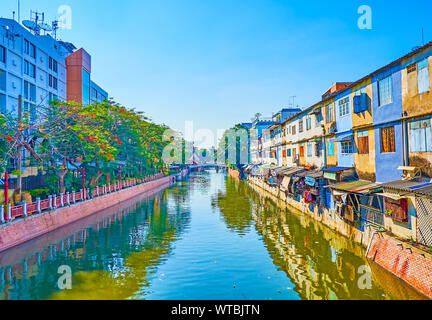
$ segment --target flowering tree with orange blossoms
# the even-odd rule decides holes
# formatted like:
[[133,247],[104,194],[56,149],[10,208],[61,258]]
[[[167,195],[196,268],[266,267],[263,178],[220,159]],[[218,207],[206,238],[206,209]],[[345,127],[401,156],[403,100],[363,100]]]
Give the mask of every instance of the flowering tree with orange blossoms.
[[163,165],[161,158],[162,151],[166,144],[162,139],[163,133],[168,127],[152,123],[141,113],[122,106],[112,101],[83,105],[81,103],[53,101],[48,108],[38,107],[37,121],[30,121],[29,117],[23,117],[22,122],[7,132],[7,130],[0,131],[0,147],[3,142],[5,159],[15,158],[17,153],[22,147],[28,151],[30,158],[46,171],[55,172],[60,192],[65,192],[65,177],[74,169],[85,168],[90,178],[90,186],[97,186],[101,177],[105,176],[105,181],[109,183],[112,174],[116,172],[119,162],[124,167],[123,172],[136,177],[142,172],[153,172],[161,169]]

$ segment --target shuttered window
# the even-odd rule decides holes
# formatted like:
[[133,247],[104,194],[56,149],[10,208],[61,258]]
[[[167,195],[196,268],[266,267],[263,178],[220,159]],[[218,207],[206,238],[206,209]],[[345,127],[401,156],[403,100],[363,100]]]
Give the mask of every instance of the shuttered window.
[[428,59],[424,59],[424,60],[418,63],[418,93],[420,94],[431,91],[430,90],[429,73]]
[[326,123],[331,123],[333,120],[333,104],[330,104],[325,107],[326,117]]
[[329,156],[333,156],[335,155],[334,142],[327,142],[327,155]]
[[389,127],[381,128],[381,152],[384,153],[388,153],[395,152],[395,136],[394,127],[393,126]]
[[303,132],[303,120],[300,120],[299,123],[299,131],[300,133]]
[[369,152],[369,140],[368,131],[362,131],[358,132],[358,153],[361,154],[368,154]]
[[432,136],[431,119],[424,119],[426,120],[415,121],[411,123],[409,127],[410,129],[410,151],[414,153],[415,152],[432,152]]

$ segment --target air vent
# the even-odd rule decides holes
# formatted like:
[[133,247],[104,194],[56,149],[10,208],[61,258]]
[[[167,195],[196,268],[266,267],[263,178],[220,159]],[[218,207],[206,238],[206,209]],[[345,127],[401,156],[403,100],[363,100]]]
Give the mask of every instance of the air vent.
[[417,64],[415,63],[413,64],[408,66],[407,69],[407,73],[409,73],[413,72],[417,70]]

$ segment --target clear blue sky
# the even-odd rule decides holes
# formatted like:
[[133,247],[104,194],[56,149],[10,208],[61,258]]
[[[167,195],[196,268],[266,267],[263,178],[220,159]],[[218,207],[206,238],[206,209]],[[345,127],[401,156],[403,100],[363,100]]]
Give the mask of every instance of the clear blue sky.
[[[61,38],[87,50],[92,56],[92,78],[109,92],[116,101],[143,111],[156,122],[162,122],[176,129],[184,129],[184,120],[194,120],[196,128],[222,129],[249,120],[257,111],[267,116],[290,103],[290,96],[297,96],[296,103],[305,108],[319,100],[322,94],[336,81],[353,81],[405,54],[422,42],[420,28],[424,27],[426,41],[432,40],[432,23],[430,17],[432,1],[367,1],[338,1],[240,0],[236,1],[202,0],[125,0],[121,1],[91,0],[21,0],[21,18],[28,18],[30,9],[45,11],[49,19],[56,18],[59,5],[67,4],[72,7],[73,29],[59,32]],[[372,8],[373,30],[361,30],[357,27],[358,7],[364,3]],[[0,16],[11,16],[16,6],[17,0],[2,0]]]

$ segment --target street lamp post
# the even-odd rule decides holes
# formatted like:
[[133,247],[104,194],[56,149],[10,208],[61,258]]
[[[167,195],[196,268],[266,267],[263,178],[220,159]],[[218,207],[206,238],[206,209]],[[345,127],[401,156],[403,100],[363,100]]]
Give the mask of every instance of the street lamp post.
[[83,193],[83,198],[86,199],[86,191],[85,176],[85,168],[83,168],[82,171],[82,177]]
[[122,187],[122,181],[121,170],[121,166],[119,166],[119,176],[120,190]]
[[4,189],[5,195],[5,201],[6,209],[7,211],[8,201],[9,201],[8,194],[9,183],[8,180],[9,180],[8,177],[8,172],[5,172],[5,185]]

